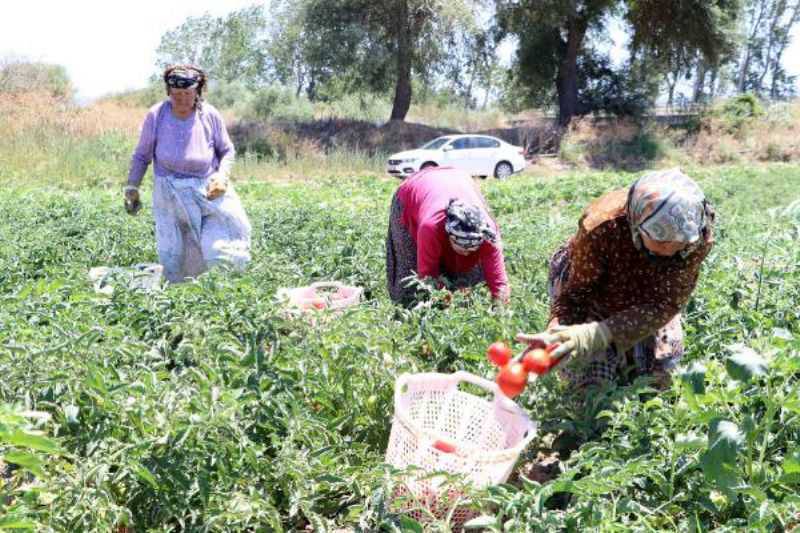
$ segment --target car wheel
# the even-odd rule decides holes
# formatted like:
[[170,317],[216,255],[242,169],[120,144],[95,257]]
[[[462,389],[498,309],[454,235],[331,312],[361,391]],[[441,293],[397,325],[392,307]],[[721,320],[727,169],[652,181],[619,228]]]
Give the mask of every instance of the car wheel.
[[513,168],[510,163],[503,161],[497,164],[495,168],[494,175],[498,179],[505,179],[513,174]]
[[438,166],[438,165],[432,162],[425,162],[420,168],[420,170],[423,170],[429,168]]

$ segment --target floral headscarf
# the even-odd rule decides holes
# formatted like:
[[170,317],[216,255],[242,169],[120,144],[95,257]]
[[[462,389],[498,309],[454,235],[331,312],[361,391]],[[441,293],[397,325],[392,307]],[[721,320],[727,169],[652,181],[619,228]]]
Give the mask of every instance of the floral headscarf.
[[467,204],[457,199],[451,199],[446,211],[445,231],[449,234],[458,246],[466,250],[476,250],[487,240],[494,243],[496,239],[496,234],[491,225],[486,219],[482,211],[476,206]]
[[[677,168],[649,173],[641,177],[631,186],[628,197],[627,212],[633,239],[637,248],[642,249],[642,233],[653,240],[677,242],[692,244],[698,241],[706,224],[706,202],[704,194],[696,182],[684,174]],[[688,253],[691,246],[681,254]]]

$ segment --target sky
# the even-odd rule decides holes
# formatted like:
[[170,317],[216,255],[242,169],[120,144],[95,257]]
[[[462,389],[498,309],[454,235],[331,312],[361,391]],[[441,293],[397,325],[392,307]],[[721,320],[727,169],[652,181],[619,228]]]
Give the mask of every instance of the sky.
[[77,100],[89,100],[105,94],[146,86],[150,76],[155,72],[155,52],[163,33],[181,24],[190,16],[200,16],[207,12],[217,16],[261,2],[251,0],[3,0],[0,15],[0,61],[17,58],[58,64],[64,66],[72,83],[77,89]]
[[[190,16],[200,16],[207,12],[217,16],[261,2],[257,0],[83,0],[5,0],[0,18],[0,61],[11,59],[23,59],[63,65],[77,91],[78,101],[87,101],[106,94],[144,87],[155,70],[155,51],[163,33],[180,25]],[[796,31],[792,46],[785,55],[785,65],[790,73],[800,75],[800,31]],[[619,41],[613,48],[621,50],[624,37],[617,29],[610,28],[612,40]],[[506,49],[505,54],[510,55],[512,49]]]

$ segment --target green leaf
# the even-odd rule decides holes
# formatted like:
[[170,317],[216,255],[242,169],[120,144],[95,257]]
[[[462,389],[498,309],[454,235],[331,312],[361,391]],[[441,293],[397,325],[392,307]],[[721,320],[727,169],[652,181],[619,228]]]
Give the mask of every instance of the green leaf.
[[784,458],[783,465],[783,472],[786,474],[800,474],[800,448],[797,448],[786,454]]
[[25,519],[9,515],[10,516],[0,516],[0,529],[35,530],[38,524],[35,522]]
[[748,382],[755,377],[761,376],[766,373],[768,364],[766,360],[749,347],[741,344],[736,344],[730,347],[732,353],[725,362],[727,371],[731,378],[738,381]]
[[134,470],[139,477],[150,485],[153,489],[157,490],[159,489],[159,485],[156,479],[149,470],[142,465],[139,464],[134,466]]
[[493,527],[497,525],[497,521],[496,517],[488,515],[483,515],[470,520],[464,524],[464,529],[479,529]]
[[57,454],[63,453],[58,444],[54,441],[45,437],[16,429],[11,432],[0,434],[0,441],[4,441],[12,445],[33,449],[47,453]]
[[41,478],[45,476],[42,466],[43,462],[36,455],[26,452],[12,451],[3,455],[3,459],[5,462],[15,464],[31,472],[35,475]]
[[729,494],[738,483],[739,475],[737,460],[739,452],[744,442],[744,437],[737,425],[729,421],[716,419],[711,422],[709,430],[709,446],[706,452],[700,457],[700,464],[706,479],[714,483],[723,491]]
[[680,379],[686,391],[693,397],[694,395],[705,394],[705,381],[706,369],[704,365],[700,363],[695,363],[685,371],[680,374]]
[[684,451],[699,450],[704,448],[707,446],[708,442],[706,437],[690,432],[691,433],[680,434],[675,437],[675,449],[679,451]]
[[400,523],[400,527],[402,531],[412,531],[418,533],[424,533],[423,529],[419,522],[407,516],[402,516],[399,521]]

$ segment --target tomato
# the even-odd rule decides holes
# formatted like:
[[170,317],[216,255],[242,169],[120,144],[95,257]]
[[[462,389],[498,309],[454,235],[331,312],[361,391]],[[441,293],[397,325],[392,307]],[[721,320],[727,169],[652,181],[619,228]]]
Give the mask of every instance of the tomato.
[[508,364],[512,356],[512,350],[504,343],[498,341],[490,345],[487,350],[487,357],[496,366],[502,367]]
[[545,374],[547,372],[552,368],[557,360],[553,359],[547,350],[537,348],[526,353],[522,360],[522,364],[527,371],[539,375]]
[[510,365],[503,366],[498,374],[496,378],[496,382],[504,394],[510,398],[518,396],[525,388],[527,383],[528,373],[522,363],[517,362]]
[[456,445],[448,440],[442,439],[437,439],[432,446],[436,449],[444,453],[454,453],[456,449]]

